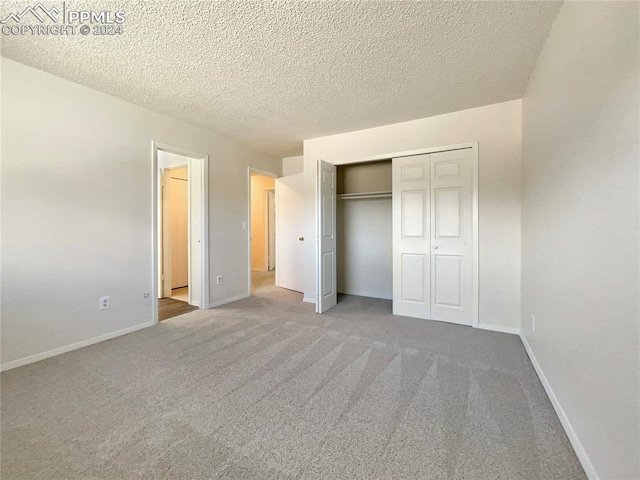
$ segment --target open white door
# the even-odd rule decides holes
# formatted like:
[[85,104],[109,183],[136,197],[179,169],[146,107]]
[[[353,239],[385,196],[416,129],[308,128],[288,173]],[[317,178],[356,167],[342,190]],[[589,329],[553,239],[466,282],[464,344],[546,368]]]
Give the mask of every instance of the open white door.
[[275,237],[276,247],[276,269],[275,278],[276,286],[300,292],[304,292],[304,239],[303,235],[304,215],[304,173],[277,178],[275,185],[276,199],[276,233]]
[[317,217],[318,221],[317,230],[317,270],[318,274],[316,312],[323,313],[337,304],[336,231],[336,183],[337,167],[319,159],[317,174]]
[[474,155],[472,149],[464,149],[431,154],[431,248],[432,252],[431,273],[431,319],[440,320],[472,326],[474,316],[473,307],[474,280],[473,275],[473,165]]
[[429,183],[430,169],[430,154],[396,158],[392,159],[392,200],[393,222],[393,314],[426,319],[431,319],[430,258],[430,224],[429,220],[430,204]]

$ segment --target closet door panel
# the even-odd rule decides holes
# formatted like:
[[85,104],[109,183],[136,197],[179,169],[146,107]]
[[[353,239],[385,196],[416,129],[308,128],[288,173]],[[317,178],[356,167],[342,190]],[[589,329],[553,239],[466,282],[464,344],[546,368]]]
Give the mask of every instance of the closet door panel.
[[473,194],[472,163],[473,157],[471,149],[465,149],[431,154],[431,197],[432,201],[431,218],[432,229],[430,241],[432,254],[431,271],[431,319],[471,325],[473,316]]
[[431,200],[429,191],[430,155],[426,154],[392,159],[393,261],[393,314],[430,319],[431,294],[430,281],[430,210]]
[[318,294],[316,309],[317,313],[322,313],[337,304],[337,276],[336,253],[336,203],[337,173],[336,166],[327,163],[318,160],[317,212],[318,226],[317,225],[318,239],[317,245],[318,249],[317,268],[318,275],[317,286]]

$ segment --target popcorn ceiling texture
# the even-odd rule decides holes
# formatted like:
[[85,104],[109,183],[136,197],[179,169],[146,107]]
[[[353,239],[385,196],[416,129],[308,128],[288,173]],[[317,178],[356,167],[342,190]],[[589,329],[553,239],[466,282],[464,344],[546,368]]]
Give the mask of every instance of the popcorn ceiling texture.
[[[369,1],[281,2],[67,1],[67,10],[126,11],[123,36],[2,36],[2,55],[31,66],[184,121],[221,132],[273,155],[301,154],[303,139],[399,122],[520,98],[561,3],[557,2],[385,2]],[[2,19],[31,3],[2,2]],[[47,2],[49,8],[62,2]]]

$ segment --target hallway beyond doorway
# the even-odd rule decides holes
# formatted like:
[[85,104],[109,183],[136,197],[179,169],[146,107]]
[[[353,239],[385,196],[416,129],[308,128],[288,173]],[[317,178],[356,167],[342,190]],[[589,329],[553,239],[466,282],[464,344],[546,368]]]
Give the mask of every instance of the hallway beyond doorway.
[[158,321],[161,321],[176,317],[192,311],[198,310],[198,307],[190,305],[188,302],[177,300],[173,298],[162,298],[158,300]]
[[258,295],[271,293],[276,289],[280,290],[280,288],[275,286],[275,270],[270,271],[252,271],[252,288],[251,290],[253,295]]

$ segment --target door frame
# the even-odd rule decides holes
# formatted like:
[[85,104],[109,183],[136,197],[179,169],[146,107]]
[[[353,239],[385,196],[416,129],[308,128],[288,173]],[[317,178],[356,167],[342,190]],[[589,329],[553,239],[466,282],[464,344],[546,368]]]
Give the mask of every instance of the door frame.
[[[276,179],[280,177],[278,174],[250,166],[248,166],[247,169],[247,291],[250,296],[252,292],[252,280],[251,257],[252,248],[251,247],[251,173]],[[276,263],[277,261],[277,254],[276,256]],[[275,181],[274,183],[274,189],[275,187]],[[277,270],[277,264],[276,266],[276,272]]]
[[158,323],[159,262],[162,261],[159,257],[159,218],[160,204],[162,200],[158,162],[158,152],[162,151],[200,160],[202,184],[201,183],[202,198],[200,227],[201,237],[201,298],[199,309],[209,308],[209,190],[209,156],[210,155],[151,140],[152,173],[152,233],[151,237],[152,247],[152,291],[151,295],[152,305],[152,321],[154,325]]
[[[472,271],[473,285],[472,328],[479,328],[479,316],[479,205],[478,201],[479,157],[479,141],[463,143],[403,151],[391,152],[352,158],[344,158],[329,162],[336,166],[381,160],[386,160],[392,158],[418,155],[465,149],[471,149],[473,153],[472,162],[472,224],[473,254]],[[317,267],[320,255],[318,241],[320,235],[318,226],[320,207],[318,203],[318,192],[315,196],[316,208],[316,233],[315,262]],[[316,272],[315,278],[316,282],[316,310],[319,294],[319,272]],[[318,181],[316,177],[316,190],[318,187]]]
[[[271,233],[275,233],[275,181],[274,183],[274,188],[265,190],[264,193],[264,200],[265,210],[264,214],[265,234],[265,271],[267,272],[271,271],[270,267],[271,263],[271,257],[272,257],[270,249],[272,242],[274,252],[273,256],[277,258],[275,251],[275,241],[271,242]],[[274,211],[274,224],[270,226],[270,215],[272,206]],[[273,193],[273,199],[269,198]],[[274,262],[274,270],[275,268],[275,260]]]

